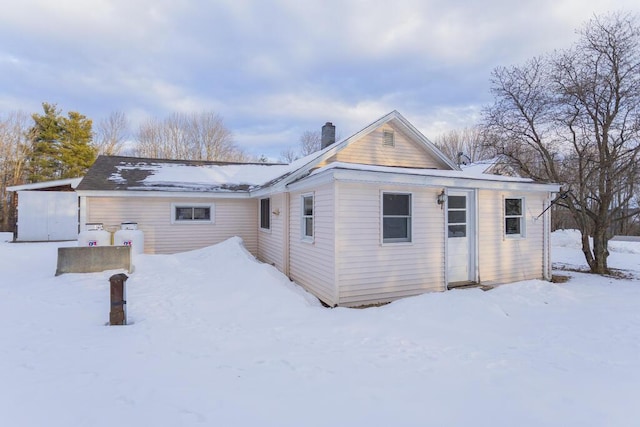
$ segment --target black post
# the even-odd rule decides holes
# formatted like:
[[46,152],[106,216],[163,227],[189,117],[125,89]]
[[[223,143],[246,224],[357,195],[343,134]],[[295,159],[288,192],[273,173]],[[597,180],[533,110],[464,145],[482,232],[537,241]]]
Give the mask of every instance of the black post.
[[126,296],[125,283],[128,278],[126,274],[121,273],[110,276],[109,280],[110,282],[110,297],[111,303],[110,318],[109,325],[126,325]]

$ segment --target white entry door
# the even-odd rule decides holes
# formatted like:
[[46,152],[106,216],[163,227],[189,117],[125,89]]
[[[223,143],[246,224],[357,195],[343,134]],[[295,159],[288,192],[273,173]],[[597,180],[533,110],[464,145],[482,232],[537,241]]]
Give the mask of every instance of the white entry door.
[[475,203],[473,190],[449,190],[447,197],[447,224],[446,228],[447,238],[447,261],[448,283],[475,281]]

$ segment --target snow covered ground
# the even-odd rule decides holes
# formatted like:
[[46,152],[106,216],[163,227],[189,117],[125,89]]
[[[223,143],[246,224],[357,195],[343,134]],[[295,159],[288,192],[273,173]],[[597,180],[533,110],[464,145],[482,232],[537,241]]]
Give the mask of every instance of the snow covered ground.
[[[564,271],[572,279],[563,285],[530,280],[488,291],[464,290],[428,294],[369,309],[326,309],[271,267],[252,260],[236,238],[206,249],[175,255],[142,255],[136,260],[137,270],[127,281],[129,326],[106,326],[109,308],[108,273],[54,275],[57,246],[75,243],[8,244],[0,238],[0,426],[304,426],[638,426],[640,415],[640,243],[617,242],[612,246],[611,265],[636,278],[622,280]],[[575,232],[558,232],[553,235],[555,265],[583,265]]]

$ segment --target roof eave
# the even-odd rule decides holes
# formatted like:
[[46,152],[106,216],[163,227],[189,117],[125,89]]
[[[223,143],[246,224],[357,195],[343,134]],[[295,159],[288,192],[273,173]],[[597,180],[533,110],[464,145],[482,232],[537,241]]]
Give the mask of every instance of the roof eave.
[[337,181],[408,185],[453,188],[468,188],[509,191],[536,192],[558,192],[561,186],[557,184],[548,184],[529,181],[520,181],[484,179],[475,177],[420,175],[399,172],[381,171],[373,171],[337,168],[327,168],[289,185],[288,188],[295,189],[308,186],[307,182],[314,183],[325,181],[328,174]]
[[252,197],[249,191],[224,192],[178,191],[156,191],[150,190],[146,191],[140,190],[75,190],[80,197],[121,197],[125,198],[130,197],[159,198],[199,198],[238,199],[247,199]]
[[11,191],[12,192],[16,191],[29,190],[35,190],[43,188],[47,188],[63,186],[70,185],[73,190],[78,186],[82,179],[81,177],[78,178],[72,178],[41,182],[35,183],[12,186],[7,187],[7,191]]

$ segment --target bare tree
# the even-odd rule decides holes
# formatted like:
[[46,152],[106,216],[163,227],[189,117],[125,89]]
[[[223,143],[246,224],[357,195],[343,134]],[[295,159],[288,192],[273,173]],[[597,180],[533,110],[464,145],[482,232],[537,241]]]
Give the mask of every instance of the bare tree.
[[297,149],[293,147],[288,147],[280,153],[280,160],[284,162],[289,163],[299,158],[307,156],[321,149],[321,131],[304,131],[301,135],[299,141],[299,145]]
[[15,221],[12,200],[7,193],[7,187],[14,185],[19,185],[26,182],[26,170],[29,147],[28,131],[30,126],[29,117],[26,113],[18,112],[12,112],[4,117],[0,118],[0,230],[8,231],[12,230]]
[[439,149],[453,161],[459,165],[491,158],[495,156],[495,151],[486,141],[486,135],[480,127],[473,127],[471,128],[465,128],[461,130],[452,130],[435,138],[434,143]]
[[136,155],[145,157],[158,158],[203,160],[226,161],[246,161],[251,158],[234,143],[231,131],[225,126],[221,117],[214,113],[187,114],[175,113],[163,120],[151,119],[141,125],[137,134],[137,146],[135,150]]
[[98,150],[98,154],[111,155],[117,155],[121,153],[124,143],[130,135],[129,131],[130,127],[129,121],[124,113],[119,111],[114,111],[108,117],[100,121],[97,125],[93,142]]
[[579,41],[570,49],[542,58],[535,58],[521,66],[496,68],[493,73],[492,88],[496,102],[485,111],[484,125],[499,138],[493,142],[498,152],[510,157],[521,171],[535,179],[561,183],[568,196],[558,203],[569,210],[582,235],[582,250],[593,273],[608,273],[608,242],[612,226],[626,217],[624,206],[633,198],[639,174],[638,165],[640,154],[640,29],[636,15],[616,13],[604,16],[596,16],[581,29]]
[[302,158],[313,153],[321,149],[321,131],[304,131],[300,138],[300,153]]
[[290,147],[289,147],[280,152],[280,160],[286,163],[290,163],[298,159],[299,157],[296,152],[296,150]]

